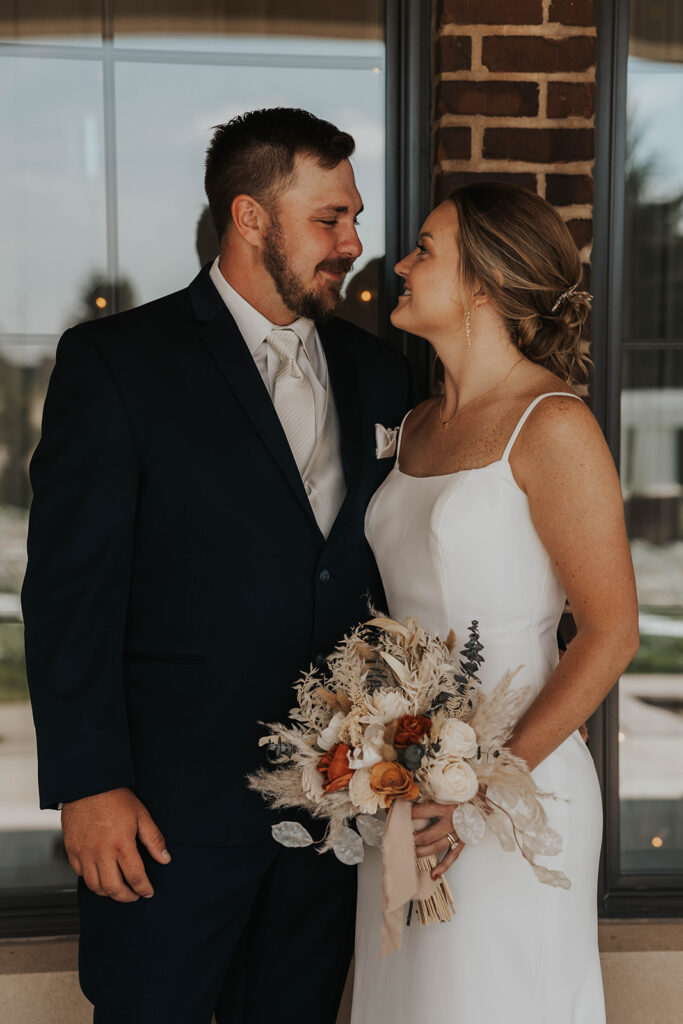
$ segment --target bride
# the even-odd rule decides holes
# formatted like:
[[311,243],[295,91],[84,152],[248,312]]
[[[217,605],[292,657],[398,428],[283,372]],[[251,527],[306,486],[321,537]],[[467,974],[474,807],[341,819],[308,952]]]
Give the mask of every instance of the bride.
[[[549,204],[529,191],[484,183],[457,190],[428,216],[414,250],[395,267],[405,287],[391,318],[393,325],[431,342],[444,367],[445,392],[410,411],[399,431],[395,466],[368,506],[365,530],[382,575],[390,615],[399,620],[411,615],[444,638],[452,627],[463,642],[469,621],[477,618],[486,660],[480,674],[484,693],[491,691],[506,669],[523,665],[515,680],[532,693],[510,741],[511,750],[527,762],[540,789],[561,799],[546,801],[550,822],[563,836],[563,852],[546,863],[570,876],[569,891],[540,884],[521,855],[503,852],[493,836],[470,848],[459,841],[450,818],[454,805],[414,805],[416,855],[442,857],[433,877],[447,870],[457,911],[447,924],[404,927],[403,948],[380,959],[381,884],[379,854],[370,849],[360,869],[352,1024],[603,1024],[605,1016],[597,941],[596,886],[602,827],[601,798],[593,763],[579,730],[627,666],[638,646],[637,599],[616,471],[598,424],[571,387],[586,380],[587,361],[581,337],[590,297],[581,290],[581,262],[565,224]],[[578,631],[564,656],[558,661],[556,631],[567,595]]]

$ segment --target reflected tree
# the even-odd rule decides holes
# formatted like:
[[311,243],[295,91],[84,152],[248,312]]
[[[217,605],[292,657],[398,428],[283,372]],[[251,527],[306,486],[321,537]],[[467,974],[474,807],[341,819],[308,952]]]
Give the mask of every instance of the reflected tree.
[[114,312],[126,310],[134,307],[137,301],[133,284],[127,277],[121,277],[113,281],[103,273],[93,272],[84,285],[79,298],[79,304],[66,327],[85,321],[102,318]]

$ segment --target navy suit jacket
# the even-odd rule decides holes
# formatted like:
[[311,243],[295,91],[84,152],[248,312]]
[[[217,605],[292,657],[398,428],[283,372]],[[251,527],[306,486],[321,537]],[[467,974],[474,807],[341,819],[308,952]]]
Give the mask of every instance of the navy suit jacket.
[[250,352],[204,268],[188,288],[130,311],[68,330],[60,342],[45,405],[42,437],[30,465],[34,497],[30,518],[28,567],[23,592],[28,677],[38,741],[41,807],[123,786],[133,787],[169,840],[214,844],[249,842],[263,837],[272,819],[260,798],[247,790],[244,776],[263,762],[260,722],[282,720],[295,701],[291,687],[302,670],[323,658],[352,626],[367,616],[367,595],[382,604],[381,582],[362,528],[368,500],[391,468],[392,459],[376,460],[374,425],[397,426],[410,404],[407,362],[365,332],[338,319],[318,326],[340,419],[342,458],[348,493],[327,541],[319,530],[279,419]]

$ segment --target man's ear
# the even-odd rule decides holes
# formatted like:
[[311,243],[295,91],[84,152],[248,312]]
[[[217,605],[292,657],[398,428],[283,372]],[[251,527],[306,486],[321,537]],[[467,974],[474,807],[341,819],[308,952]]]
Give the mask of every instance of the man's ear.
[[261,248],[264,231],[270,223],[271,219],[269,215],[261,204],[251,196],[244,194],[240,194],[233,199],[231,206],[232,225],[249,245],[255,248]]

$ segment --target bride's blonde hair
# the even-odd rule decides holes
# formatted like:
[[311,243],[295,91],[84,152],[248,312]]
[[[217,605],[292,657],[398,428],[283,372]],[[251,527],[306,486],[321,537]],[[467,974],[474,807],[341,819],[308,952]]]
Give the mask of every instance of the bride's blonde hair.
[[525,357],[545,367],[569,383],[586,383],[591,364],[582,340],[583,328],[589,314],[591,296],[581,288],[582,268],[579,254],[567,226],[553,207],[538,195],[523,188],[495,183],[482,183],[455,189],[448,198],[457,208],[459,224],[458,242],[463,289],[467,292],[482,287],[501,316],[511,339]]

